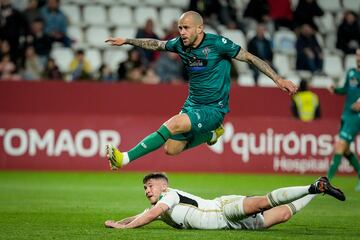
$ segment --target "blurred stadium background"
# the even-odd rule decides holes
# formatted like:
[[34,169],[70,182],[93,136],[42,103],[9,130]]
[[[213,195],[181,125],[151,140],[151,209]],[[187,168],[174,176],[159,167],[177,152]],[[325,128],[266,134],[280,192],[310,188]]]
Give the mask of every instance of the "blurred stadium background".
[[[58,6],[66,18],[68,42],[53,42],[42,52],[47,41],[35,34],[30,22],[9,21],[9,5],[16,12],[37,21],[42,8],[47,6],[46,1],[1,0],[0,124],[0,239],[58,239],[104,238],[147,239],[151,237],[215,239],[245,237],[249,239],[317,239],[320,235],[332,239],[358,239],[360,231],[356,224],[359,214],[359,194],[353,190],[357,180],[351,166],[344,160],[333,182],[347,193],[347,201],[341,205],[329,198],[316,200],[291,221],[268,232],[252,233],[209,231],[190,231],[186,233],[171,230],[163,224],[151,225],[137,232],[114,232],[102,227],[102,222],[108,218],[121,218],[141,211],[147,204],[142,194],[141,177],[144,171],[168,171],[174,186],[209,198],[225,194],[262,194],[274,188],[293,185],[308,184],[317,176],[325,174],[330,162],[342,111],[343,98],[329,94],[325,89],[331,84],[341,84],[348,69],[356,66],[354,51],[360,44],[359,18],[360,0],[316,0],[322,14],[313,18],[316,29],[313,33],[321,51],[322,62],[317,69],[299,69],[297,42],[303,26],[294,20],[297,7],[301,0],[263,1],[236,0],[231,1],[147,0],[61,0]],[[134,62],[128,60],[132,48],[128,46],[117,48],[108,46],[103,42],[108,36],[137,37],[141,32],[149,18],[153,20],[154,33],[161,39],[175,37],[172,23],[188,8],[204,11],[206,24],[205,31],[224,35],[246,48],[257,33],[258,19],[244,16],[251,2],[255,3],[266,29],[265,36],[271,44],[272,64],[281,75],[299,84],[302,78],[309,83],[312,91],[318,95],[321,108],[321,118],[305,123],[291,115],[291,98],[278,90],[271,80],[261,74],[255,82],[253,70],[247,64],[234,62],[233,84],[231,95],[231,112],[225,120],[225,134],[218,144],[210,148],[204,145],[175,157],[167,157],[159,150],[131,164],[117,174],[106,173],[108,165],[104,157],[104,144],[112,143],[126,150],[150,133],[169,117],[177,113],[187,95],[186,77],[179,66],[176,77],[162,78],[169,65],[162,64],[163,54],[148,55],[140,51]],[[82,51],[89,67],[81,78],[72,66],[78,50]],[[355,23],[339,34],[339,29],[348,10],[355,16]],[[287,21],[270,13],[274,2],[282,15],[288,20],[289,8],[293,21]],[[345,37],[345,32],[356,33],[346,39],[348,49],[340,48],[339,37]],[[46,68],[49,57],[59,66],[57,70]],[[360,152],[360,137],[351,146],[358,156]],[[179,63],[178,59],[166,56],[165,61]],[[209,10],[216,3],[223,7]],[[13,41],[12,29],[18,34]],[[132,72],[124,73],[130,64]],[[35,39],[42,39],[37,46]]]

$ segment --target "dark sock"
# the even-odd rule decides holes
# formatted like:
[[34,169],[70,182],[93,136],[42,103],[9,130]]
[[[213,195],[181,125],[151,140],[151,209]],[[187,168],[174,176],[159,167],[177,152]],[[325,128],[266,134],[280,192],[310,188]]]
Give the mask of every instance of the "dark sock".
[[359,178],[360,178],[360,165],[358,159],[354,153],[350,152],[350,154],[346,154],[345,156],[350,163],[354,168],[354,169],[357,173]]
[[328,173],[327,175],[330,180],[333,178],[341,162],[342,156],[341,154],[336,154],[338,153],[334,154],[332,162],[329,168]]
[[145,138],[142,141],[129,151],[128,150],[129,161],[132,161],[155,150],[162,146],[166,141],[170,138],[171,134],[168,128],[164,125],[162,125],[157,131],[149,135]]

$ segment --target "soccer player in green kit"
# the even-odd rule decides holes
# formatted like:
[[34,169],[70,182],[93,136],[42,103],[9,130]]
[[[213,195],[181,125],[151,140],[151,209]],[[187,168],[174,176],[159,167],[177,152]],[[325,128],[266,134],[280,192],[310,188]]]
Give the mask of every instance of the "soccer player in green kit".
[[343,156],[347,159],[354,168],[358,175],[359,179],[358,183],[355,188],[356,191],[360,191],[360,167],[359,162],[355,153],[351,152],[349,147],[351,142],[354,140],[360,129],[360,49],[357,49],[356,56],[357,68],[349,69],[346,76],[346,80],[343,86],[336,88],[332,85],[329,89],[330,92],[335,94],[346,95],[346,99],[344,104],[344,108],[341,119],[341,124],[339,132],[339,138],[335,144],[335,153],[333,157],[333,160],[328,172],[328,178],[331,179],[333,178],[341,162]]
[[230,86],[230,70],[232,58],[252,64],[273,80],[280,89],[290,94],[294,94],[298,88],[290,81],[282,78],[262,60],[251,54],[227,38],[217,35],[204,33],[204,27],[201,15],[193,11],[188,11],[181,15],[178,21],[178,27],[180,36],[168,41],[164,41],[153,39],[137,39],[109,38],[105,41],[114,47],[128,44],[150,50],[159,50],[175,52],[181,57],[189,76],[189,94],[182,108],[181,112],[168,120],[155,132],[146,137],[137,145],[128,152],[121,152],[112,145],[106,146],[111,169],[115,170],[142,156],[151,152],[164,145],[165,152],[169,155],[174,155],[203,143],[214,144],[224,131],[221,125],[225,115],[229,110],[228,106]]

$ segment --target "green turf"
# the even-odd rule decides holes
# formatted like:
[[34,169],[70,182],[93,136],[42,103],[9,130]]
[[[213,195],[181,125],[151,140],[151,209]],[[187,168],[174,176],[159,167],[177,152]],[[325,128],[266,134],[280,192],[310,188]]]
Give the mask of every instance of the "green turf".
[[[356,182],[356,177],[335,177],[334,184],[342,188],[347,196],[347,202],[340,202],[328,196],[319,196],[304,209],[293,217],[289,222],[274,227],[266,231],[206,230],[175,230],[160,222],[153,223],[141,229],[121,230],[107,229],[103,227],[103,222],[108,219],[119,219],[138,213],[148,206],[143,194],[142,179],[143,173],[62,173],[32,172],[0,172],[0,239],[167,239],[275,239],[360,239],[360,193],[354,192],[353,188]],[[181,174],[169,173],[170,181],[172,187],[181,189],[206,198],[211,198],[227,194],[262,195],[271,190],[279,187],[308,184],[314,180],[314,176],[239,175],[223,174]]]

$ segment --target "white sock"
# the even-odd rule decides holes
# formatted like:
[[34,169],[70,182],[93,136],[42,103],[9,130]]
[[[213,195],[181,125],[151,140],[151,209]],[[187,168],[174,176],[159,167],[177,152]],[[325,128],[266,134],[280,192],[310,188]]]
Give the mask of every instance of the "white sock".
[[215,131],[212,131],[212,137],[210,141],[213,142],[217,139],[217,137]]
[[310,194],[303,197],[288,204],[287,205],[290,209],[293,215],[297,212],[301,210],[303,208],[313,199],[318,195],[316,194]]
[[122,155],[123,153],[122,165],[124,166],[128,164],[130,162],[129,157],[127,152],[123,152]]
[[267,197],[269,201],[270,206],[273,207],[285,204],[292,202],[309,194],[309,186],[300,186],[296,187],[290,187],[277,189],[267,194]]

